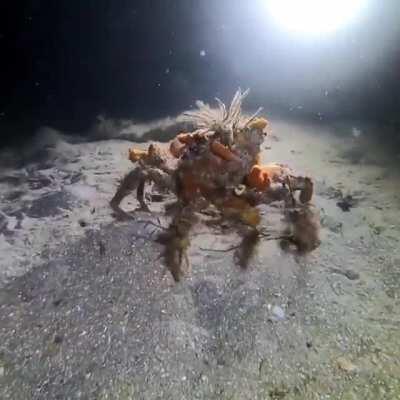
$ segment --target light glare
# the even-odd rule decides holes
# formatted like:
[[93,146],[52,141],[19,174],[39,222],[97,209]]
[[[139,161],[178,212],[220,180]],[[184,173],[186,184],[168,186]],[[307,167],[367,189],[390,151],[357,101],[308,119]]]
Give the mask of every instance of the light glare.
[[288,30],[300,33],[325,33],[335,31],[347,23],[360,12],[366,0],[268,0],[269,11],[278,22]]

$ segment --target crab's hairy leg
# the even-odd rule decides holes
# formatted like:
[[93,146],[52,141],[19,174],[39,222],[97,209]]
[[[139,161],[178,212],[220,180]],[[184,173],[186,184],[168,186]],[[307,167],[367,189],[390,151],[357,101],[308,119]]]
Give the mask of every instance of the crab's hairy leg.
[[242,234],[242,240],[235,253],[239,266],[243,269],[247,269],[249,264],[253,257],[256,249],[260,241],[260,235],[258,229],[252,229]]
[[296,200],[294,196],[293,189],[292,181],[291,181],[290,177],[286,177],[284,182],[287,186],[288,187],[291,201],[291,204],[294,208],[296,205]]
[[145,187],[146,179],[142,179],[139,183],[137,188],[136,195],[138,201],[140,205],[140,210],[149,212],[150,210],[148,206],[145,201],[144,196],[144,191]]
[[146,173],[139,167],[138,167],[128,173],[121,181],[119,186],[115,194],[111,200],[110,203],[111,208],[120,216],[128,214],[123,211],[120,206],[121,203],[124,198],[136,189],[138,189],[138,187],[141,183],[146,181],[147,177]]
[[181,248],[179,248],[178,251],[178,262],[180,271],[180,275],[182,272],[182,263],[184,256],[184,250]]
[[163,244],[165,245],[164,258],[167,267],[171,273],[175,281],[178,283],[183,275],[182,266],[184,259],[188,267],[187,270],[190,271],[190,264],[188,259],[187,252],[190,246],[189,234],[193,226],[197,220],[194,211],[191,207],[180,207],[178,210],[171,223],[166,234],[164,234],[164,239]]
[[188,276],[190,273],[191,275],[192,269],[189,257],[187,253],[187,250],[186,252],[185,250],[183,255],[185,260],[186,265],[186,269]]
[[175,238],[171,237],[165,245],[166,247],[164,254],[164,257],[167,269],[169,270],[175,282],[179,282],[181,278],[182,273],[181,269],[180,250],[177,245],[177,241]]
[[154,182],[158,188],[165,189],[170,190],[168,191],[174,192],[176,191],[175,176],[173,173],[169,173],[162,170],[158,168],[148,168],[146,178],[150,181]]

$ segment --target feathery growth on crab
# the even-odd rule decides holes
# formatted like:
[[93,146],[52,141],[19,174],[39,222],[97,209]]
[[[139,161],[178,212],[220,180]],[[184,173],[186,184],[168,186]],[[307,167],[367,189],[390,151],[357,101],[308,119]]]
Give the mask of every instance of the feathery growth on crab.
[[[229,108],[221,100],[216,99],[218,107],[212,108],[202,102],[197,102],[197,110],[185,112],[181,117],[182,121],[188,122],[195,127],[193,132],[181,132],[170,142],[164,145],[151,144],[147,151],[130,149],[129,158],[137,167],[123,178],[115,195],[110,203],[117,215],[122,218],[130,216],[119,207],[124,197],[136,189],[136,195],[142,210],[150,211],[144,197],[145,183],[152,183],[156,191],[169,192],[175,196],[176,206],[171,208],[173,212],[171,224],[162,241],[166,247],[165,261],[175,280],[179,280],[182,274],[181,265],[183,260],[188,260],[186,253],[190,245],[189,236],[193,224],[187,221],[197,221],[212,208],[217,215],[217,219],[227,221],[243,236],[242,247],[238,249],[241,267],[246,266],[256,245],[263,236],[260,226],[261,218],[257,205],[275,202],[282,202],[286,211],[296,211],[300,205],[302,211],[297,213],[297,218],[288,219],[293,228],[285,233],[287,239],[297,245],[299,250],[313,251],[319,244],[318,234],[319,226],[311,211],[305,212],[313,195],[313,181],[308,177],[296,176],[288,167],[280,164],[259,165],[259,161],[262,144],[265,138],[268,121],[264,118],[258,116],[262,109],[247,117],[242,111],[242,103],[249,93],[249,89],[243,92],[239,89],[235,94]],[[296,197],[296,191],[301,193]]]

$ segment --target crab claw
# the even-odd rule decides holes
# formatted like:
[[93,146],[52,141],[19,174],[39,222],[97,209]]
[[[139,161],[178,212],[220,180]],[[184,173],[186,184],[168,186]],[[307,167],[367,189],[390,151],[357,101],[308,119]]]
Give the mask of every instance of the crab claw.
[[305,204],[311,201],[313,194],[314,189],[314,185],[312,179],[308,177],[295,177],[291,176],[289,179],[292,191],[300,191],[299,199],[302,204]]
[[300,193],[299,200],[300,198],[300,202],[304,204],[310,202],[313,195],[314,188],[314,184],[310,177],[305,177],[304,180],[304,186]]

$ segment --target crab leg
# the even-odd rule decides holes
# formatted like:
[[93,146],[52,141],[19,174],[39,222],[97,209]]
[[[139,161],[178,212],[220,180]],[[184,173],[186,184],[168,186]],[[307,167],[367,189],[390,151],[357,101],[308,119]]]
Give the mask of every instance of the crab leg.
[[144,201],[144,187],[145,183],[148,178],[147,174],[139,167],[137,167],[126,175],[122,180],[115,194],[110,202],[111,208],[121,217],[127,217],[130,215],[121,209],[120,205],[123,199],[132,192],[136,189],[139,203],[140,203],[141,207],[147,207]]
[[148,211],[149,212],[150,210],[148,206],[145,201],[144,196],[144,191],[146,180],[144,179],[140,181],[137,188],[136,196],[138,201],[140,205],[140,209],[144,211]]
[[303,204],[308,203],[311,199],[313,194],[314,186],[313,181],[308,177],[298,177],[291,175],[287,178],[290,183],[290,187],[292,191],[299,190],[300,190],[300,194],[299,198],[301,203]]

